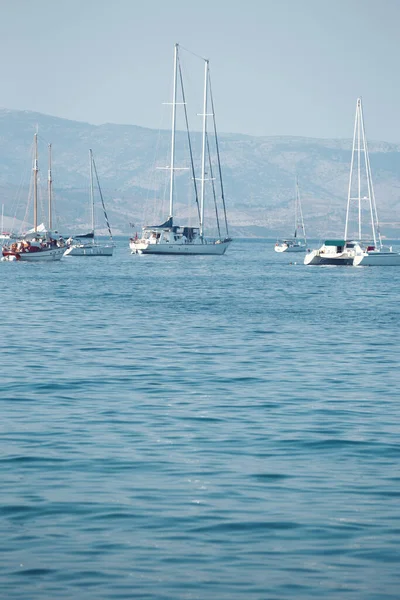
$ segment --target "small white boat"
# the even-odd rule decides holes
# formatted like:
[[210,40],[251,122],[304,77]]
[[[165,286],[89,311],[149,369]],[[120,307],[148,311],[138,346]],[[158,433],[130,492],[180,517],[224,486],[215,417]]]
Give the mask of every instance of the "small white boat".
[[94,242],[92,243],[74,243],[67,248],[64,252],[64,256],[112,256],[113,254],[114,246],[112,245],[98,244]]
[[[344,238],[340,240],[328,240],[318,249],[308,253],[305,257],[304,264],[309,265],[323,265],[330,264],[356,266],[400,266],[400,253],[394,251],[383,246],[380,230],[366,136],[361,98],[357,99],[353,139],[345,225]],[[363,230],[363,213],[367,213],[372,231],[365,234]],[[349,233],[351,222],[355,224],[356,229],[351,240]],[[352,215],[352,209],[355,204],[356,216]],[[355,186],[353,180],[357,181]]]
[[[92,225],[92,230],[85,234],[77,235],[67,240],[68,247],[63,256],[113,256],[114,245],[111,230],[100,185],[96,165],[94,159],[92,150],[89,150],[90,172],[90,198]],[[94,188],[93,171],[94,171],[106,223],[109,233],[110,239],[110,243],[101,243],[96,240],[95,231],[95,207]]]
[[[213,99],[211,88],[209,61],[204,58],[204,84],[203,107],[202,148],[200,187],[200,198],[198,197],[197,182],[192,151],[192,146],[188,124],[181,69],[179,59],[179,45],[175,43],[174,56],[174,69],[172,111],[172,133],[170,166],[165,168],[170,171],[169,182],[169,216],[165,222],[159,225],[142,227],[142,237],[136,236],[130,239],[129,246],[132,254],[183,255],[223,255],[231,242],[228,231],[223,184]],[[175,172],[178,168],[175,164],[175,148],[176,108],[179,103],[184,107],[190,156],[191,170],[199,223],[199,227],[183,226],[177,226],[174,220],[174,194]],[[207,168],[212,185],[218,232],[218,236],[215,240],[205,236],[204,215],[206,180],[206,159]],[[221,200],[222,202],[226,235],[222,237],[217,205],[216,190],[210,153],[210,142],[207,130],[207,119],[210,115],[213,119],[213,130],[218,168]],[[182,102],[177,103],[177,93],[178,73],[182,98]],[[210,102],[211,111],[208,111],[208,102]]]
[[[306,252],[307,242],[302,209],[301,205],[298,181],[296,180],[295,209],[295,229],[293,238],[289,238],[281,241],[277,241],[274,248],[276,252]],[[301,230],[303,241],[298,236],[298,231]]]
[[51,144],[49,144],[49,155],[48,188],[49,199],[48,212],[49,226],[47,229],[43,223],[39,227],[37,223],[38,205],[38,155],[37,132],[34,136],[33,184],[33,198],[34,220],[34,227],[23,235],[13,238],[15,241],[3,246],[2,251],[2,261],[17,261],[28,262],[51,261],[57,261],[61,259],[65,251],[65,242],[62,236],[55,231],[52,231],[52,190],[51,163]]
[[276,242],[275,247],[275,252],[306,252],[306,244],[299,242],[295,239],[290,239]]

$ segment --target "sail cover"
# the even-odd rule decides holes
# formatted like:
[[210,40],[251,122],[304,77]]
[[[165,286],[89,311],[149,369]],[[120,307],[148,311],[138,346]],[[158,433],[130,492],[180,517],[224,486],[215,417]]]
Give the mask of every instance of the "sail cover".
[[74,236],[75,238],[79,238],[92,239],[94,238],[94,233],[93,231],[85,234],[79,234]]
[[168,228],[172,228],[173,226],[173,217],[169,217],[165,222],[159,225],[150,226],[146,226],[145,229],[153,229]]

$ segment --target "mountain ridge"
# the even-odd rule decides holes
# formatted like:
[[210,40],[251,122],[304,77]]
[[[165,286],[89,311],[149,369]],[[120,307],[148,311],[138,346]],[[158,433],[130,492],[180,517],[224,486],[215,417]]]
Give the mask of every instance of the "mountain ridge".
[[[162,220],[167,213],[165,172],[161,174],[157,167],[168,165],[169,157],[170,132],[166,129],[156,130],[138,125],[105,123],[99,125],[71,120],[26,110],[21,111],[0,107],[0,184],[6,216],[14,215],[13,206],[17,189],[21,187],[21,173],[25,172],[26,181],[23,190],[27,191],[31,166],[29,152],[33,134],[38,124],[41,143],[40,167],[46,173],[47,159],[43,145],[52,140],[54,161],[53,174],[57,213],[62,226],[83,230],[89,223],[89,214],[87,200],[88,178],[88,149],[93,149],[112,225],[118,233],[130,234],[132,222],[137,228],[157,217]],[[344,226],[352,139],[330,139],[293,136],[252,136],[244,134],[220,133],[219,141],[229,222],[233,233],[256,235],[265,230],[265,236],[288,235],[292,232],[294,220],[294,181],[298,176],[306,225],[309,235],[320,237],[341,234]],[[400,206],[400,145],[382,141],[369,141],[369,147],[379,215],[382,221],[391,225],[385,235],[398,235],[397,217]],[[177,219],[195,219],[195,207],[188,202],[191,181],[186,171],[176,171],[177,193],[176,209]],[[185,155],[186,131],[177,131],[177,164],[189,165]],[[198,169],[201,147],[201,134],[194,131],[192,141]],[[206,212],[210,218],[214,210],[210,205]]]

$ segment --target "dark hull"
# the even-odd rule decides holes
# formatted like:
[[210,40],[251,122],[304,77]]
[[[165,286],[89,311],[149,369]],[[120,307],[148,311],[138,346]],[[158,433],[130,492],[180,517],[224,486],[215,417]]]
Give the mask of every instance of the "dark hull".
[[319,264],[324,265],[337,265],[348,266],[352,266],[354,258],[329,258],[319,256],[320,261]]

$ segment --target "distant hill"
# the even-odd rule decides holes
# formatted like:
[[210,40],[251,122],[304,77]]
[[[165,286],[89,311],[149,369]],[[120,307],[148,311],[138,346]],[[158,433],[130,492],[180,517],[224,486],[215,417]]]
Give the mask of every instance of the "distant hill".
[[[41,204],[45,212],[45,191],[47,172],[46,141],[53,143],[53,175],[56,209],[60,226],[69,230],[86,228],[89,222],[88,197],[88,149],[93,149],[111,222],[117,232],[127,234],[147,223],[165,218],[168,212],[167,172],[156,167],[169,165],[170,132],[153,130],[137,126],[106,124],[97,126],[26,111],[0,109],[0,193],[7,221],[13,217],[31,222],[33,218],[26,211],[31,166],[30,151],[34,132],[38,124],[40,140],[40,166],[42,182]],[[271,236],[292,234],[294,218],[294,185],[296,173],[299,180],[306,227],[310,236],[322,237],[341,234],[344,228],[349,168],[351,155],[351,140],[329,140],[292,137],[257,137],[235,134],[220,134],[220,147],[229,220],[233,235],[248,236]],[[388,237],[397,237],[400,233],[400,145],[370,141],[370,156],[378,208],[383,233]],[[191,192],[192,184],[190,170],[177,171],[177,194],[176,209],[177,219],[195,219],[195,210]],[[187,152],[187,137],[185,132],[178,132],[176,165],[189,167]],[[200,133],[192,135],[197,169],[199,169],[201,144]],[[211,220],[214,209],[210,202],[206,211]],[[98,223],[103,223],[99,212]]]

